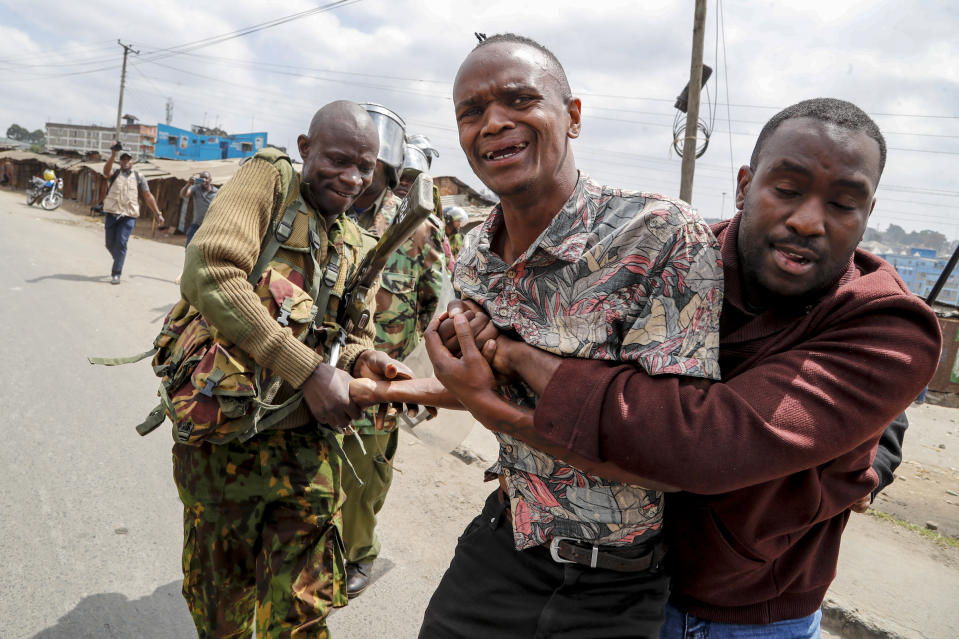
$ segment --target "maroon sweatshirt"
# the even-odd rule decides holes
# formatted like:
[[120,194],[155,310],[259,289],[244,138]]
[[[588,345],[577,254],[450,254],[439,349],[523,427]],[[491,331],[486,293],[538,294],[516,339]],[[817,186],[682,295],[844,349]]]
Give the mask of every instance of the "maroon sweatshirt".
[[572,359],[560,366],[535,409],[536,431],[590,459],[611,461],[634,473],[688,490],[667,497],[665,516],[672,566],[672,603],[697,617],[726,623],[759,624],[809,615],[819,607],[836,571],[841,536],[852,503],[872,490],[878,480],[870,465],[883,428],[909,405],[933,375],[940,355],[941,339],[937,318],[921,300],[909,292],[889,263],[858,249],[840,280],[818,300],[802,308],[750,313],[743,301],[736,244],[739,216],[712,228],[721,241],[725,281],[725,298],[720,335],[721,382],[648,375],[633,366]]

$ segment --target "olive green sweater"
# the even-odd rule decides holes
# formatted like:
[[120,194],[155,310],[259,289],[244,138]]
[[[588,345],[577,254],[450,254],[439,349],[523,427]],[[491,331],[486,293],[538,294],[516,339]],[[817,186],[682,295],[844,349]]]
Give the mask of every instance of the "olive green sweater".
[[[227,340],[237,345],[262,366],[272,370],[286,382],[275,400],[280,401],[300,387],[326,356],[322,343],[315,351],[297,340],[288,328],[282,326],[265,309],[248,278],[257,261],[262,240],[282,211],[286,193],[282,192],[280,172],[274,164],[262,158],[255,157],[240,167],[234,176],[222,187],[187,250],[180,292]],[[328,230],[323,217],[308,207],[310,215],[317,215],[321,247],[318,262],[324,269],[333,250],[340,254],[339,274],[326,315],[327,320],[335,318],[338,298],[344,290],[347,277],[375,241],[342,214]],[[373,346],[374,329],[370,326],[349,336],[336,365],[349,372],[358,355]],[[284,250],[281,246],[273,262],[285,262],[312,278],[312,261],[307,254]],[[287,245],[306,248],[308,242],[308,216],[302,213],[297,216]],[[311,418],[304,404],[280,424],[283,429],[304,424]],[[372,305],[376,292],[376,286],[368,294],[367,303]],[[295,188],[300,188],[300,177],[293,172]]]

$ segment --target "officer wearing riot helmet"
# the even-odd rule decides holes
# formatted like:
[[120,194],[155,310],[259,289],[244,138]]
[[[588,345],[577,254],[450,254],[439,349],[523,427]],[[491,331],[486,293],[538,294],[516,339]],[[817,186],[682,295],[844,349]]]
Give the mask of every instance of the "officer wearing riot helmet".
[[397,187],[404,154],[405,138],[405,123],[399,115],[386,107],[373,103],[360,104],[368,113],[376,126],[380,141],[380,148],[371,184],[355,201],[349,213],[350,217],[360,226],[378,237],[382,235],[395,214],[399,199],[393,196],[392,190]]
[[444,211],[444,217],[446,237],[449,244],[454,260],[463,246],[463,234],[460,229],[468,223],[468,215],[461,207],[453,206]]
[[[436,310],[443,281],[443,235],[437,218],[424,222],[390,258],[383,271],[373,322],[375,330],[375,348],[400,361],[406,358],[419,342],[427,324]],[[392,480],[393,465],[398,439],[396,416],[389,414],[378,423],[374,407],[352,424],[364,448],[355,437],[347,438],[343,447],[364,484],[360,485],[351,475],[343,475],[343,486],[348,497],[342,508],[347,574],[347,592],[350,597],[358,596],[368,586],[374,562],[380,551],[380,543],[375,533],[376,515],[383,505]],[[366,105],[380,131],[381,151],[377,164],[388,180],[395,174],[398,178],[394,186],[405,195],[418,175],[428,171],[431,159],[439,154],[424,136],[410,136],[402,156],[383,157],[384,138],[395,136],[400,117],[391,118],[382,113],[380,105]],[[379,202],[378,215],[368,216],[364,210],[360,217],[369,222],[385,218],[384,211],[392,215],[400,199],[384,185],[374,192],[376,177],[373,184],[358,201]],[[434,203],[438,207],[438,193],[434,188]]]

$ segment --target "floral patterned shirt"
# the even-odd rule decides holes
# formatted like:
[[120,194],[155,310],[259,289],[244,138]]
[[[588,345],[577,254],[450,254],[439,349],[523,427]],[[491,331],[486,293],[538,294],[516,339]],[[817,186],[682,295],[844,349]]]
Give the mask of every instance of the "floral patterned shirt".
[[[581,173],[572,195],[538,239],[512,264],[507,264],[489,248],[504,219],[498,204],[484,223],[469,233],[455,265],[454,286],[460,296],[480,303],[501,330],[516,332],[525,342],[561,356],[635,362],[651,375],[672,374],[719,379],[718,332],[723,287],[720,247],[708,227],[686,203],[658,195],[615,189],[599,185]],[[657,533],[662,523],[663,493],[612,481],[585,472],[499,432],[499,460],[488,472],[502,475],[508,484],[516,549],[544,544],[557,535],[607,545],[628,545]],[[505,397],[525,407],[535,407],[536,397],[524,383],[503,388]]]

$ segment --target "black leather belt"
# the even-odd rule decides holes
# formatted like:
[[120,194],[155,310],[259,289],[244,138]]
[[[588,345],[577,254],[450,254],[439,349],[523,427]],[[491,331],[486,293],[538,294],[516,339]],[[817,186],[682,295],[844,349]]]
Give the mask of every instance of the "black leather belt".
[[659,571],[666,553],[665,544],[658,542],[643,553],[643,548],[649,548],[645,543],[642,548],[630,547],[600,546],[574,539],[554,536],[550,544],[550,552],[552,559],[558,563],[574,563],[596,568],[601,568],[621,572]]

